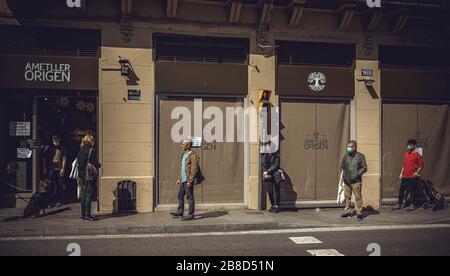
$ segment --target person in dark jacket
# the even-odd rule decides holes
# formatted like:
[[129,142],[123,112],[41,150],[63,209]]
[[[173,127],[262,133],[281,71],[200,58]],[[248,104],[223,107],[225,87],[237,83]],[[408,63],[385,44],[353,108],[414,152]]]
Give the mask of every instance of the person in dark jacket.
[[56,134],[52,136],[52,144],[45,147],[43,151],[43,175],[48,177],[50,183],[51,202],[50,207],[61,207],[63,202],[63,179],[65,175],[66,164],[67,160],[67,152],[64,146],[62,145],[60,136]]
[[276,182],[274,177],[274,173],[280,169],[280,156],[279,151],[272,153],[271,147],[273,143],[269,142],[265,144],[264,150],[262,154],[262,174],[263,172],[262,178],[267,188],[267,192],[271,203],[271,208],[267,211],[275,213],[279,213],[279,207],[281,199],[280,189],[280,185]]
[[360,222],[364,219],[363,212],[362,183],[362,178],[363,174],[367,172],[367,165],[365,157],[363,154],[357,151],[357,141],[350,141],[347,146],[347,153],[344,157],[341,164],[341,170],[343,173],[343,178],[345,185],[345,213],[340,217],[343,219],[351,218],[351,204],[352,194],[355,194],[357,211],[357,218]]
[[81,192],[80,196],[81,202],[81,219],[87,221],[94,221],[95,219],[91,214],[91,203],[95,185],[96,185],[96,180],[87,180],[86,177],[87,175],[86,170],[88,163],[92,164],[94,166],[98,169],[100,167],[94,147],[94,139],[92,135],[86,135],[81,144],[81,149],[78,154],[77,158],[78,164],[78,181],[81,188]]

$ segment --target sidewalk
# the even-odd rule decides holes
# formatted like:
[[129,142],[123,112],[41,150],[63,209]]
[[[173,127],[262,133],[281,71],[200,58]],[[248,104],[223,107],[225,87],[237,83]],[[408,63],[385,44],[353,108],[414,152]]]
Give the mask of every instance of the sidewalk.
[[263,230],[351,226],[372,226],[440,224],[450,224],[450,209],[434,213],[430,210],[419,209],[413,212],[401,211],[393,211],[389,208],[384,208],[376,212],[369,213],[364,222],[358,222],[354,219],[345,221],[338,219],[343,210],[337,209],[303,210],[289,211],[273,214],[263,211],[236,210],[207,212],[199,212],[195,221],[184,222],[171,217],[167,212],[140,214],[99,215],[97,222],[85,222],[80,220],[79,204],[73,204],[49,210],[47,216],[38,218],[20,219],[23,210],[19,208],[15,209],[0,209],[0,237],[25,237],[58,236],[97,235],[122,234],[163,234],[172,233],[217,232]]

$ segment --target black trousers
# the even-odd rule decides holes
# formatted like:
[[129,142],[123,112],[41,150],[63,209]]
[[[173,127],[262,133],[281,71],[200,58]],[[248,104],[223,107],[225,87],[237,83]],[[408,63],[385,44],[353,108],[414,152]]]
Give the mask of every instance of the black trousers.
[[401,180],[401,184],[399,192],[399,199],[398,204],[402,206],[404,199],[406,199],[405,204],[405,206],[409,206],[413,203],[413,206],[417,206],[417,199],[418,179],[416,178],[413,178],[409,179],[403,179]]
[[60,176],[60,170],[50,170],[49,175],[50,184],[51,190],[51,203],[53,204],[62,203],[63,201],[63,182],[61,177]]
[[267,192],[272,206],[279,206],[280,204],[281,198],[280,185],[275,182],[276,181],[270,180],[272,181],[265,181],[267,188]]
[[191,187],[187,187],[187,183],[185,182],[180,185],[180,187],[178,195],[179,204],[178,211],[179,215],[184,213],[185,198],[186,194],[189,206],[189,214],[190,216],[194,216],[195,212],[195,207],[194,188],[194,184],[191,185]]

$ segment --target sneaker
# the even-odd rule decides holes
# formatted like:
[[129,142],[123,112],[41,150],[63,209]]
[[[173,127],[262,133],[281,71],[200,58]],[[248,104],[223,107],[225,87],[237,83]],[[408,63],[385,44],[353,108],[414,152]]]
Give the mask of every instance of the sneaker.
[[93,222],[97,220],[93,217],[91,216],[87,217],[86,216],[84,220],[89,222]]
[[402,208],[402,205],[400,204],[396,205],[392,210],[394,211],[403,209]]
[[183,217],[183,213],[173,212],[169,213],[174,217]]
[[273,213],[274,211],[274,207],[272,206],[269,210],[268,208],[268,212]]
[[81,216],[80,219],[81,220],[83,221],[87,219],[83,216]]
[[182,217],[181,220],[184,221],[190,221],[195,219],[194,215],[190,215],[188,216]]
[[349,219],[353,216],[349,213],[346,213],[342,215],[341,218],[342,219]]
[[273,213],[279,213],[280,212],[278,207],[276,207],[273,209]]
[[364,217],[362,214],[358,214],[357,216],[357,220],[359,221],[363,221]]

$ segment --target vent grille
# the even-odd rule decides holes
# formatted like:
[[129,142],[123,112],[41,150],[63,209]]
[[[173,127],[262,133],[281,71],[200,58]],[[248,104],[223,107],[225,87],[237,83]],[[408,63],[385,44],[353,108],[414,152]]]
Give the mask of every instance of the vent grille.
[[246,63],[248,54],[248,40],[244,39],[226,38],[211,38],[187,36],[173,36],[155,35],[156,53],[156,61],[180,61],[201,62],[224,63]]
[[56,28],[30,28],[11,26],[2,26],[0,29],[0,54],[36,55],[54,55],[73,56],[96,57],[100,57],[100,32],[95,30],[66,29]]

